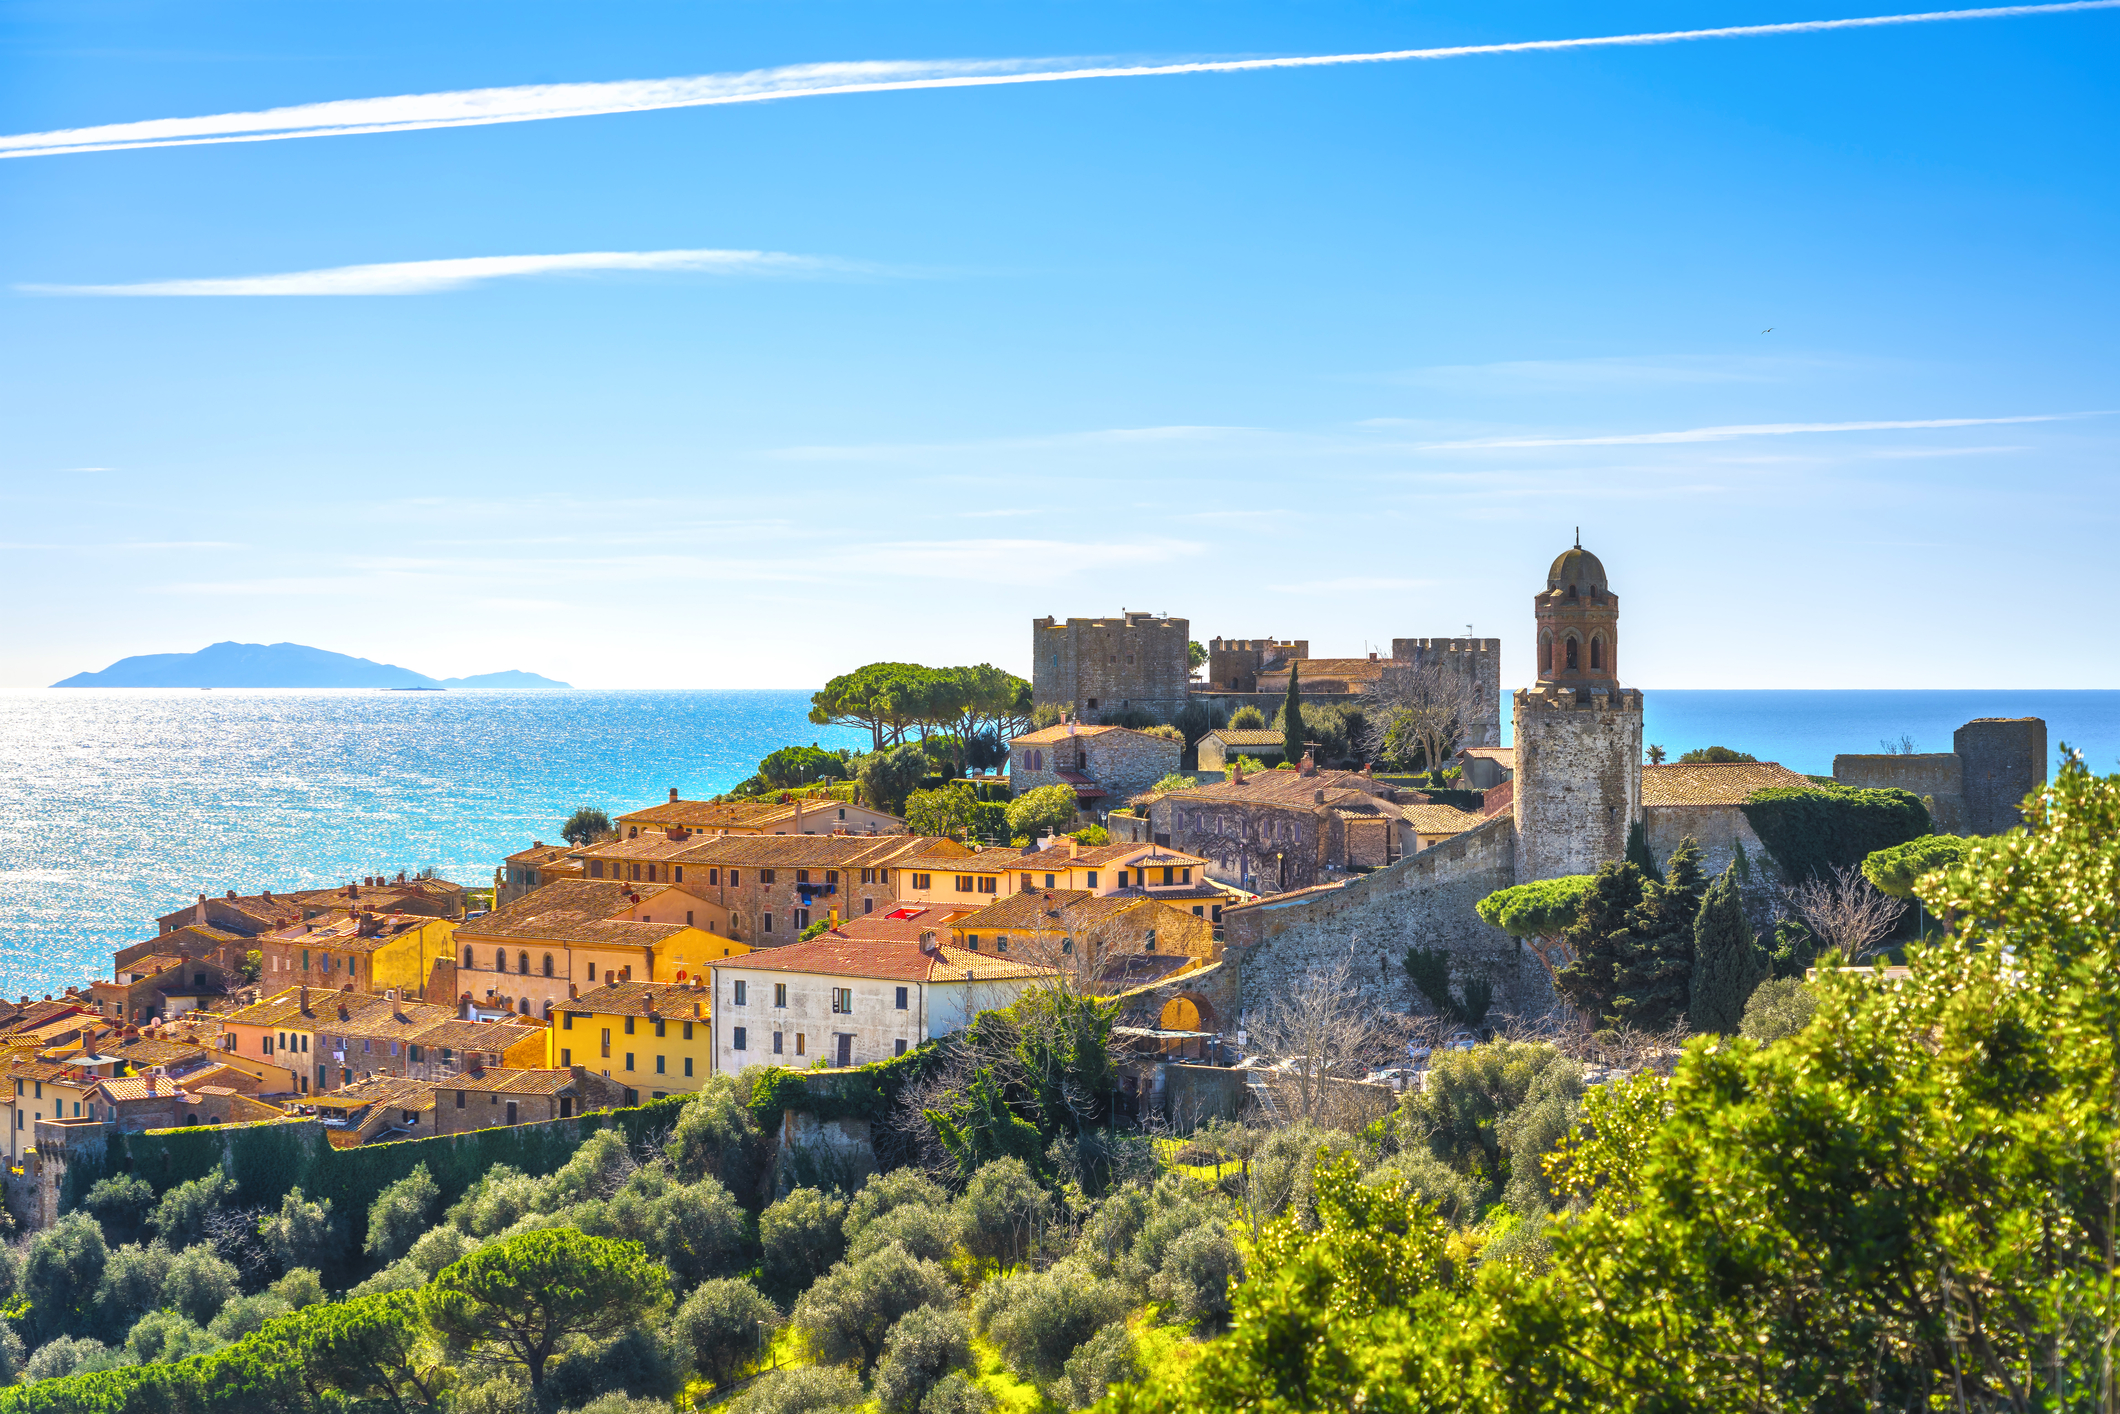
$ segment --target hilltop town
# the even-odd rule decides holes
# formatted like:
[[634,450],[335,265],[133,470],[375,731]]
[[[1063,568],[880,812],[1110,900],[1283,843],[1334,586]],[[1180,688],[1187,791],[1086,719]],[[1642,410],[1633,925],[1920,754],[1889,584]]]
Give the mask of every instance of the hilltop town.
[[[730,793],[581,811],[496,864],[490,890],[397,873],[306,891],[199,889],[113,958],[112,976],[0,1005],[9,1213],[23,1231],[54,1235],[113,1204],[223,1181],[263,1206],[237,1224],[310,1223],[317,1267],[371,1292],[441,1279],[412,1243],[373,1236],[413,1197],[423,1223],[449,1198],[451,1252],[524,1234],[474,1217],[495,1177],[616,1163],[605,1189],[756,1207],[770,1277],[776,1214],[897,1183],[914,1202],[969,1204],[948,1236],[905,1240],[939,1262],[1010,1261],[1076,1240],[1012,1234],[1004,1251],[976,1235],[981,1184],[1030,1183],[1012,1202],[1057,1223],[1047,1184],[1083,1205],[1204,1163],[1209,1187],[1169,1189],[1199,1224],[1284,1209],[1225,1171],[1277,1152],[1305,1186],[1319,1147],[1360,1143],[1466,1226],[1503,1212],[1536,1228],[1564,1199],[1546,1185],[1521,1193],[1472,1146],[1432,1171],[1413,1162],[1452,1094],[1489,1063],[1526,1066],[1497,1115],[1532,1114],[1549,1070],[1577,1116],[1586,1087],[1669,1073],[1688,1032],[1778,1037],[1802,1028],[1817,967],[1871,962],[1927,935],[1912,881],[2022,824],[2021,805],[2045,784],[2045,725],[2034,718],[1967,722],[1948,753],[1847,752],[1822,779],[1721,746],[1674,761],[1643,737],[1644,693],[1621,678],[1619,596],[1597,556],[1574,545],[1531,588],[1536,680],[1513,691],[1504,746],[1499,639],[1410,637],[1358,658],[1312,658],[1307,640],[1192,638],[1188,620],[1144,613],[1032,621],[1032,675],[876,663],[817,693],[812,721],[866,727],[869,752],[784,747]],[[1116,1356],[1100,1376],[1027,1355],[1010,1366],[1077,1408],[1137,1367]],[[1221,1275],[1188,1297],[1203,1335],[1227,1320],[1242,1260],[1228,1235],[1199,1238]],[[711,1358],[694,1352],[709,1388],[757,1373],[758,1349]],[[245,1179],[275,1134],[286,1178]],[[72,1345],[38,1369],[106,1369]],[[258,1273],[310,1269],[255,1249]],[[256,1239],[236,1232],[217,1247],[246,1262]],[[368,1234],[368,1267],[347,1248],[346,1223]],[[1105,1322],[1140,1299],[1111,1290]]]

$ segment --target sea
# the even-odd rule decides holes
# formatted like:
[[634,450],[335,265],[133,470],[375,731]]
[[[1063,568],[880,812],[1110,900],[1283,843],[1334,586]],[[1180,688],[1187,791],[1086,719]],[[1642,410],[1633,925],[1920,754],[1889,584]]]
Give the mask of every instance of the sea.
[[[501,858],[539,839],[556,842],[561,823],[581,804],[619,814],[665,798],[673,786],[689,799],[719,793],[751,775],[764,754],[789,743],[866,749],[867,732],[809,723],[809,690],[447,691],[49,689],[0,692],[0,994],[41,996],[110,972],[112,951],[154,934],[153,920],[204,893],[286,891],[423,868],[474,887],[488,885]],[[2066,743],[2102,774],[2120,769],[2120,691],[1707,691],[1645,689],[1645,740],[1679,753],[1722,744],[1807,774],[1829,774],[1833,756],[1911,739],[1916,751],[1949,751],[1956,726],[1981,716],[2042,716],[2053,754]]]

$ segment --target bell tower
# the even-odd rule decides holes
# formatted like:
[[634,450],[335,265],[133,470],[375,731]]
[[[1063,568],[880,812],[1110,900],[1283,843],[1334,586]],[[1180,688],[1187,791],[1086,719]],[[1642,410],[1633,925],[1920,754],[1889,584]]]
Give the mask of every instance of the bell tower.
[[1514,808],[1517,831],[1517,877],[1520,882],[1594,872],[1602,863],[1624,857],[1627,835],[1641,808],[1642,696],[1621,686],[1617,673],[1618,600],[1597,557],[1582,548],[1578,542],[1552,562],[1545,588],[1534,595],[1538,674],[1535,686],[1514,693],[1515,788]]

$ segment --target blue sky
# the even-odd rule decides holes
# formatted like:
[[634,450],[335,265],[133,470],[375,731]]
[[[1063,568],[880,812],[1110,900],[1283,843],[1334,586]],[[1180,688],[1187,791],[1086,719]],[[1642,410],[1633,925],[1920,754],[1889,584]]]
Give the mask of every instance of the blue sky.
[[[11,571],[0,686],[37,686],[128,654],[287,638],[448,675],[517,666],[596,686],[804,686],[874,658],[1028,666],[1028,618],[1146,608],[1190,617],[1196,635],[1307,637],[1321,655],[1466,628],[1505,639],[1510,680],[1528,678],[1529,597],[1577,524],[1623,596],[1623,676],[1645,687],[2120,687],[2104,634],[2115,530],[2117,9],[1948,23],[1388,63],[853,94],[386,133],[0,159],[0,539]],[[1891,14],[1891,5],[1759,0],[1699,5],[245,5],[0,5],[0,135],[504,86],[676,78],[843,62],[1031,60],[1044,67],[1379,51]],[[737,251],[436,284],[467,266],[308,278],[292,288],[420,289],[335,296],[63,292],[497,257]]]

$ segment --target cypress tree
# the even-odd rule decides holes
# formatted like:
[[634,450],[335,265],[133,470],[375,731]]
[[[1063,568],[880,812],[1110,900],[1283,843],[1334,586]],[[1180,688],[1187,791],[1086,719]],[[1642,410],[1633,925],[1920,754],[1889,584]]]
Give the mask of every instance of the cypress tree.
[[1641,822],[1638,817],[1630,826],[1625,851],[1625,859],[1636,866],[1649,881],[1661,882],[1664,877],[1646,843]]
[[1579,1009],[1591,1015],[1601,1027],[1617,1020],[1617,999],[1624,983],[1626,953],[1634,941],[1629,930],[1647,883],[1638,867],[1622,860],[1603,864],[1581,897],[1574,920],[1563,934],[1574,959],[1555,976],[1556,987]]
[[1303,756],[1305,733],[1299,691],[1299,659],[1292,659],[1283,716],[1284,752],[1287,764],[1294,766],[1299,764]]
[[1622,1020],[1646,1030],[1659,1029],[1686,1015],[1694,962],[1694,927],[1706,883],[1698,843],[1689,836],[1683,839],[1669,861],[1669,875],[1664,881],[1647,880],[1624,937],[1614,940],[1618,969],[1613,1010]]
[[1690,1025],[1695,1032],[1736,1034],[1750,994],[1767,973],[1743,909],[1736,862],[1706,891],[1695,919],[1689,1014]]

